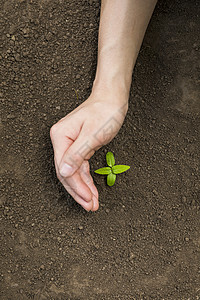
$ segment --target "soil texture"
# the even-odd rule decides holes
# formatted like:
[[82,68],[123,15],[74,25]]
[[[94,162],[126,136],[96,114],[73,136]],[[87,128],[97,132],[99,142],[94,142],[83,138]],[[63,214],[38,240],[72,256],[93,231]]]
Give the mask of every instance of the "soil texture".
[[[89,97],[95,74],[97,54],[98,29],[100,13],[100,1],[6,0],[1,0],[0,23],[1,32],[0,37],[1,120],[0,127],[2,140],[1,145],[1,241],[0,245],[1,265],[1,277],[0,300],[51,300],[77,300],[81,299],[92,300],[128,300],[132,299],[195,300],[200,299],[200,177],[199,169],[200,131],[200,111],[199,50],[200,6],[197,0],[160,1],[156,7],[135,66],[130,94],[129,109],[122,128],[112,142],[95,153],[91,160],[91,171],[100,195],[100,208],[96,213],[87,212],[73,200],[56,178],[52,147],[49,132],[51,126]],[[116,184],[112,187],[107,186],[103,177],[93,173],[96,169],[105,166],[105,155],[107,151],[113,151],[117,164],[129,164],[131,169],[117,177]],[[77,100],[75,89],[79,96]]]

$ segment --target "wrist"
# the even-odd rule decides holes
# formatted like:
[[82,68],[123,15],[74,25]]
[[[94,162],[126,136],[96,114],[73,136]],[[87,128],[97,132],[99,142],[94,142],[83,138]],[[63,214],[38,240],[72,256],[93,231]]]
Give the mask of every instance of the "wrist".
[[123,78],[110,78],[102,75],[102,79],[100,78],[96,75],[92,88],[92,94],[96,97],[100,97],[106,100],[107,101],[115,99],[116,102],[118,102],[123,105],[124,104],[128,104],[130,88],[131,80],[128,84]]

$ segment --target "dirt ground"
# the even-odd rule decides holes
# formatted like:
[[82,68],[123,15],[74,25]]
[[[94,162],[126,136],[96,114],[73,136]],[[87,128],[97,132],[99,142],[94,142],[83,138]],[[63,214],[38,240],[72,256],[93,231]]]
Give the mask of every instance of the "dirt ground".
[[[200,126],[200,83],[198,75],[200,58],[199,51],[200,6],[198,0],[161,1],[157,6],[149,26],[135,67],[131,89],[129,110],[122,128],[114,140],[108,145],[97,151],[91,160],[91,171],[100,195],[100,209],[94,213],[88,213],[72,199],[56,178],[53,160],[53,151],[48,130],[52,125],[76,107],[89,96],[95,75],[100,1],[1,0],[0,24],[1,32],[0,38],[1,120],[0,126],[2,139],[1,148],[1,240],[0,244],[1,266],[1,278],[0,299],[5,300],[96,299],[115,300],[143,299],[178,300],[200,300],[200,176],[199,172]],[[104,178],[94,173],[94,169],[105,166],[105,155],[106,151],[114,151],[116,162],[131,165],[130,170],[118,176],[114,187],[106,186]],[[78,101],[74,89],[78,91],[79,97]]]

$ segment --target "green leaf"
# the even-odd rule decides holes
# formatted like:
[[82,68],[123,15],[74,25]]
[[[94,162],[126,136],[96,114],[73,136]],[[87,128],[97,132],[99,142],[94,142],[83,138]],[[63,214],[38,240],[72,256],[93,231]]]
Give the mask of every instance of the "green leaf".
[[104,167],[99,169],[98,169],[94,171],[95,173],[103,175],[107,175],[111,173],[111,168],[109,167]]
[[112,152],[107,152],[106,156],[106,160],[109,167],[110,166],[111,167],[115,165],[115,160],[114,156]]
[[116,165],[112,167],[112,172],[115,174],[123,173],[123,172],[127,171],[130,167],[131,166],[123,165]]
[[108,186],[113,186],[115,182],[116,178],[116,175],[112,173],[110,173],[107,177],[107,182]]

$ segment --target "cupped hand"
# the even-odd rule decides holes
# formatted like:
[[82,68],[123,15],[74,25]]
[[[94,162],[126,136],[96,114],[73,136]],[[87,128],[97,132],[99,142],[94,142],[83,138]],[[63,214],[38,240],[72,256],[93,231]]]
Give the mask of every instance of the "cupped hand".
[[50,131],[50,135],[54,151],[54,159],[57,176],[60,181],[72,197],[87,211],[95,211],[99,209],[98,192],[91,175],[88,161],[91,157],[101,146],[105,145],[112,140],[119,130],[124,120],[128,107],[128,101],[122,102],[119,96],[112,97],[104,96],[103,97],[91,95],[90,97],[79,106],[51,127]]

